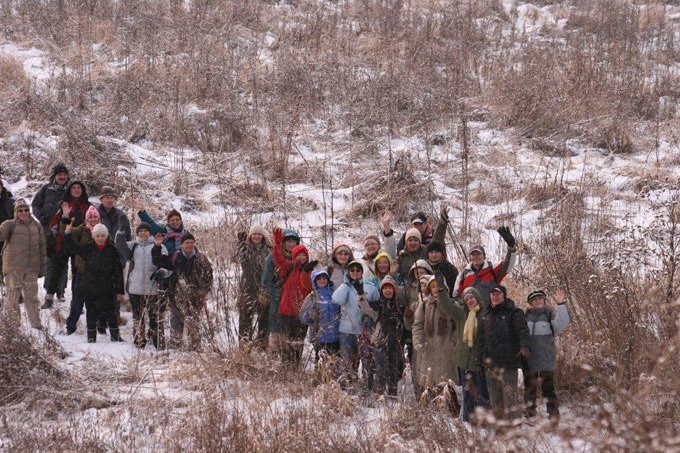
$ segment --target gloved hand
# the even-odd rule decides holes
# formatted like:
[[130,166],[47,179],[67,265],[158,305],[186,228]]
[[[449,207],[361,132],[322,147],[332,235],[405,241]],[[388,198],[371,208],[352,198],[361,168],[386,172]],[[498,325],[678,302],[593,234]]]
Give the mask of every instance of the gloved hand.
[[242,231],[237,233],[237,237],[240,242],[245,242],[247,239],[247,233]]
[[353,281],[352,284],[356,291],[359,296],[364,295],[364,291],[363,284],[361,281]]
[[318,265],[319,261],[317,260],[313,260],[308,263],[303,267],[303,271],[308,273],[309,272],[310,272]]
[[121,216],[120,221],[119,231],[126,231],[129,225],[129,219],[126,217],[122,217]]
[[497,231],[510,248],[514,248],[516,244],[516,241],[514,237],[507,226],[503,226],[499,228],[498,227]]
[[529,348],[525,346],[526,347],[522,347],[519,352],[518,355],[525,359],[526,359],[530,358],[531,354],[531,352]]
[[276,246],[280,246],[283,242],[284,237],[281,228],[275,228],[273,232],[274,240],[274,242]]

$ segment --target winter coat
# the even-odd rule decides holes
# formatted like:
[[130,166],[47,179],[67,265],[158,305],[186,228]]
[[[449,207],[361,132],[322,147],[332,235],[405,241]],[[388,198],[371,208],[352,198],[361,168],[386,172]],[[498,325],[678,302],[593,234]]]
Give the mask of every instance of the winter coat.
[[[414,315],[413,332],[413,344],[417,351],[416,358],[417,362],[416,371],[417,382],[420,388],[436,385],[450,379],[457,383],[459,379],[454,356],[456,344],[456,331],[452,322],[453,307],[455,302],[449,297],[446,291],[440,291],[437,297],[429,295],[419,303]],[[428,317],[431,317],[429,321],[432,325],[428,326]]]
[[[158,268],[153,262],[152,249],[154,246],[154,238],[150,236],[145,242],[138,238],[134,241],[125,241],[125,231],[117,231],[115,238],[115,245],[122,258],[126,261],[130,261],[127,278],[126,289],[128,294],[150,296],[157,295],[159,291],[158,282],[152,277]],[[161,245],[161,255],[167,255],[167,251],[163,245]]]
[[86,294],[90,294],[98,296],[111,296],[112,301],[116,294],[124,294],[124,288],[123,271],[119,254],[110,238],[107,238],[107,242],[103,250],[99,250],[95,242],[91,241],[84,244],[76,244],[73,240],[72,234],[66,233],[64,240],[65,248],[71,253],[81,256],[85,265],[85,269],[80,278],[80,289]]
[[[71,210],[69,217],[72,221],[72,226],[75,227],[79,226],[85,222],[85,215],[91,204],[88,199],[89,198],[87,193],[85,184],[79,180],[71,180],[68,184],[61,202],[68,202]],[[57,226],[62,217],[62,213],[61,206],[58,207],[49,224],[50,227]],[[83,187],[82,195],[76,199],[70,195],[70,189],[75,183]]]
[[258,245],[253,244],[249,239],[245,241],[239,241],[235,255],[234,260],[240,264],[241,270],[241,274],[239,278],[239,299],[243,301],[256,301],[260,290],[264,264],[267,257],[272,249],[271,245],[264,240]]
[[559,335],[569,324],[571,320],[570,314],[566,304],[558,304],[556,310],[549,306],[545,306],[540,308],[529,308],[525,316],[531,340],[531,355],[528,361],[529,371],[534,372],[555,370],[557,357],[555,341],[555,336]]
[[0,225],[0,241],[5,243],[2,250],[3,266],[3,274],[30,272],[35,274],[41,277],[45,275],[46,253],[46,248],[45,237],[42,225],[30,215],[26,221],[22,221],[16,218],[11,220],[7,220]]
[[0,190],[0,224],[7,220],[10,220],[14,218],[14,209],[15,199],[12,194],[3,186]]
[[[274,262],[278,269],[279,275],[283,283],[283,288],[279,305],[279,314],[299,318],[301,308],[307,295],[312,291],[312,285],[310,277],[310,272],[304,270],[304,265],[297,260],[298,256],[303,254],[308,258],[308,252],[305,246],[301,245],[296,245],[292,252],[290,261],[286,258],[281,248],[273,249],[274,257]],[[284,269],[286,265],[289,269]]]
[[[347,275],[344,282],[334,292],[332,298],[333,302],[341,307],[341,316],[339,329],[340,333],[357,335],[361,334],[365,315],[362,311],[359,305],[359,295]],[[363,298],[369,302],[378,300],[380,296],[376,287],[367,281],[361,280],[364,292]]]
[[[404,249],[399,252],[397,258],[393,261],[392,266],[391,274],[401,287],[405,284],[408,273],[418,259],[428,260],[428,253],[424,243],[421,242],[421,246],[413,252],[408,252]],[[436,230],[431,240],[435,240],[444,243],[445,241],[446,227],[448,223],[448,220],[440,217]]]
[[[433,234],[432,226],[428,223],[426,226],[425,232],[421,234],[421,245],[426,246],[433,240],[435,240],[436,233]],[[396,246],[397,255],[404,250],[406,242],[406,232],[402,234],[402,235]]]
[[[279,312],[279,306],[281,299],[283,287],[283,282],[281,279],[274,263],[274,255],[272,250],[265,260],[261,282],[262,289],[269,295],[269,321],[268,328],[270,332],[277,333],[287,333],[287,325],[285,319]],[[283,229],[282,233],[284,237],[289,237],[297,239],[298,243],[300,239],[298,234],[293,230],[289,229]],[[282,247],[280,244],[278,247]]]
[[53,173],[50,178],[50,182],[42,187],[34,196],[31,203],[33,215],[37,218],[43,227],[47,227],[59,208],[67,191],[68,180],[64,186],[60,186],[56,184],[55,179],[56,174]]
[[436,264],[429,263],[433,270],[435,276],[441,276],[445,282],[448,288],[448,293],[450,297],[453,297],[456,280],[458,274],[458,270],[454,265],[444,258],[440,262]]
[[172,256],[175,251],[178,250],[181,244],[181,238],[185,231],[183,222],[178,229],[171,228],[170,225],[161,226],[152,219],[146,211],[139,211],[138,216],[142,221],[148,223],[151,227],[151,235],[153,236],[159,233],[164,235],[163,245],[165,246],[169,255]]
[[485,261],[481,269],[477,270],[473,269],[472,263],[468,263],[463,269],[457,277],[454,291],[455,297],[460,298],[464,289],[471,286],[475,288],[479,291],[486,306],[489,306],[490,302],[489,292],[492,286],[497,282],[499,285],[512,268],[516,259],[516,253],[514,249],[509,249],[503,262],[494,267],[491,261]]
[[382,233],[384,238],[385,245],[384,249],[380,250],[377,255],[372,258],[366,255],[357,260],[363,265],[363,278],[367,279],[371,279],[376,276],[375,263],[376,259],[381,255],[387,255],[390,261],[396,256],[396,241],[394,233],[391,229],[389,233]]
[[463,370],[475,370],[480,366],[479,357],[481,323],[482,318],[488,313],[488,309],[482,304],[480,304],[480,309],[476,314],[478,329],[471,348],[463,339],[464,327],[470,311],[467,305],[461,306],[457,303],[453,305],[452,317],[456,331],[456,344],[454,354],[454,360],[457,367]]
[[101,203],[97,209],[100,216],[100,223],[106,226],[110,236],[115,237],[119,232],[121,224],[125,225],[124,234],[125,241],[132,241],[132,235],[129,218],[123,210],[115,207],[108,211],[105,208]]
[[325,269],[318,269],[313,271],[311,277],[314,290],[307,297],[304,302],[300,315],[300,319],[303,323],[312,327],[312,333],[313,343],[323,344],[334,343],[338,342],[339,337],[340,307],[332,301],[333,289],[332,281],[328,280],[328,285],[323,288],[319,288],[316,283],[316,277],[321,274],[328,275]]
[[[80,225],[80,226],[72,229],[71,234],[73,242],[78,245],[84,245],[94,240],[93,239],[91,234],[91,230],[84,225]],[[83,259],[80,255],[76,255],[74,260],[77,272],[85,272],[85,263]],[[59,228],[59,234],[64,235],[65,233],[65,228],[66,224],[60,221]]]
[[[422,267],[428,271],[428,274],[432,275],[433,271],[426,260],[419,260],[412,265],[408,272],[404,287],[398,287],[397,296],[399,303],[409,308],[413,314],[416,310],[420,301],[420,294],[419,283],[415,276],[415,272],[418,267]],[[407,331],[411,331],[413,325],[414,319],[413,315],[409,317],[405,316],[404,319],[404,326]]]
[[495,368],[519,369],[522,365],[519,353],[522,347],[530,348],[531,343],[529,332],[523,311],[515,306],[514,302],[508,299],[496,306],[490,306],[478,327],[480,331],[480,348],[478,354],[479,362]]
[[171,295],[170,299],[175,308],[184,313],[195,312],[203,308],[205,304],[205,295],[211,291],[213,280],[213,269],[207,257],[195,247],[193,255],[188,256],[180,249],[171,255],[164,255],[162,245],[152,245],[152,263],[156,266],[173,271],[168,291]]
[[387,299],[381,295],[378,301],[369,303],[378,315],[375,321],[375,326],[371,340],[374,346],[379,347],[383,347],[391,343],[401,341],[402,332],[404,327],[403,314],[404,316],[405,305],[401,303],[395,294],[392,299]]

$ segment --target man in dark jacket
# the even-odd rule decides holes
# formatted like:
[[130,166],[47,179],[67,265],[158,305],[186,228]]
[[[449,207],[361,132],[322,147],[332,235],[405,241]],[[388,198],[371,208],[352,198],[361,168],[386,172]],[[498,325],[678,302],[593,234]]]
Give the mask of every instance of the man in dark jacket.
[[103,186],[100,193],[100,204],[97,209],[100,215],[100,222],[107,227],[109,234],[112,238],[116,236],[119,231],[123,231],[126,243],[132,241],[132,237],[129,218],[123,210],[115,206],[119,197],[112,187],[107,186]]
[[[14,218],[14,208],[15,200],[11,192],[10,192],[4,187],[4,183],[0,178],[0,224],[7,220],[10,220]],[[3,282],[2,263],[2,258],[0,253],[0,284],[4,283]],[[0,251],[3,247],[5,242],[0,242]]]
[[511,421],[521,418],[521,398],[518,391],[518,370],[530,355],[531,340],[523,311],[516,306],[512,300],[508,299],[505,287],[496,283],[490,290],[491,302],[488,313],[481,319],[480,334],[479,363],[482,363],[485,370],[489,393],[491,406],[497,418],[506,418]]
[[[51,250],[54,240],[49,240],[52,233],[49,228],[49,224],[59,209],[60,205],[66,194],[69,181],[69,172],[66,166],[62,163],[58,163],[53,167],[49,182],[38,191],[33,198],[31,204],[34,216],[38,219],[42,226],[47,239],[46,243],[48,248],[44,284],[46,291],[50,281],[57,280],[62,291],[66,287],[67,269],[62,266],[59,274],[55,277],[54,264],[51,256],[53,251]],[[54,294],[47,294],[45,302],[45,308],[51,307]]]
[[446,259],[446,250],[444,244],[437,240],[432,240],[426,248],[427,252],[427,259],[428,263],[432,268],[436,276],[440,276],[447,285],[449,297],[452,297],[458,271],[456,267]]

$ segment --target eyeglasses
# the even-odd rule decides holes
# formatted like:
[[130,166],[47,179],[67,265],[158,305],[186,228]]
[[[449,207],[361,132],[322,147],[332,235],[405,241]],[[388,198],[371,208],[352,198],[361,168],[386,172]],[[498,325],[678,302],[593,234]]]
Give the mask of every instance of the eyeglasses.
[[29,212],[29,209],[27,208],[21,208],[16,210],[18,211],[16,212]]
[[349,272],[361,272],[362,274],[363,270],[364,269],[357,268],[356,268],[349,269]]

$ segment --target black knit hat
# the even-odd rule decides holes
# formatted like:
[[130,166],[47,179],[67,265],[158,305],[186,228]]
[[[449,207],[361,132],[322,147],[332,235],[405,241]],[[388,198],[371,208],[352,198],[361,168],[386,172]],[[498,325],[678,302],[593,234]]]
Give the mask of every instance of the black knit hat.
[[434,240],[429,243],[427,247],[427,251],[428,253],[432,251],[438,251],[444,254],[446,250],[444,244],[437,240]]
[[53,168],[52,171],[52,175],[53,177],[60,173],[64,173],[69,174],[69,172],[65,164],[61,163],[57,163]]
[[150,224],[146,222],[142,222],[136,227],[135,232],[135,234],[138,234],[141,230],[145,230],[151,233],[152,231]]
[[180,243],[182,243],[181,244],[188,240],[192,240],[195,241],[195,237],[189,232],[186,232],[182,235]]

